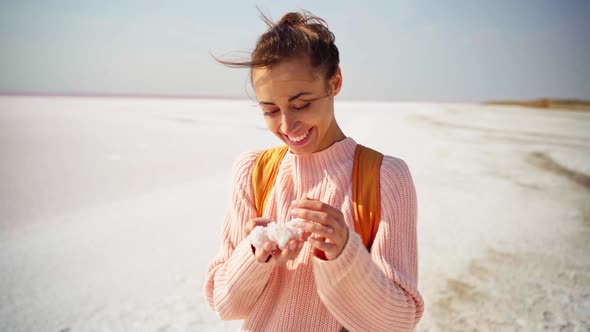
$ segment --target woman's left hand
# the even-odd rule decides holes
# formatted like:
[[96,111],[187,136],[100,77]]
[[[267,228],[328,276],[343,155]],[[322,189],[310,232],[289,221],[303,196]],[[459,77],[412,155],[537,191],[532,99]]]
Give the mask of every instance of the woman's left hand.
[[322,251],[327,260],[332,260],[338,257],[344,249],[348,239],[349,233],[349,229],[344,220],[344,217],[341,211],[333,207],[318,200],[310,199],[293,201],[292,206],[292,216],[306,220],[305,224],[302,228],[304,232],[313,235],[308,237],[307,240],[314,249],[314,254],[323,259]]

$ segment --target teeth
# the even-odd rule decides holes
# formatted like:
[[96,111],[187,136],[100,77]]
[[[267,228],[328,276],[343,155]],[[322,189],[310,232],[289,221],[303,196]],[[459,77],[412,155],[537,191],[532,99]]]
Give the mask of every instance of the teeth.
[[300,136],[292,138],[293,137],[289,137],[290,140],[294,142],[298,142],[306,138],[309,133],[309,131],[304,134]]

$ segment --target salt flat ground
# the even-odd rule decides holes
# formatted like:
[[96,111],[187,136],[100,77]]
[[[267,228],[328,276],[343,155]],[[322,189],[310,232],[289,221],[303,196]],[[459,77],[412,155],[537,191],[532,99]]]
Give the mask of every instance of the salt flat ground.
[[[265,128],[261,114],[252,101],[33,97],[0,97],[0,331],[236,331],[241,322],[221,322],[207,307],[201,290],[208,262],[216,254],[223,215],[229,201],[231,163],[244,150],[261,149],[280,143]],[[426,311],[417,331],[590,331],[590,128],[590,113],[462,104],[359,102],[336,102],[337,117],[346,134],[358,142],[406,160],[412,172],[419,199],[420,290],[426,302]]]

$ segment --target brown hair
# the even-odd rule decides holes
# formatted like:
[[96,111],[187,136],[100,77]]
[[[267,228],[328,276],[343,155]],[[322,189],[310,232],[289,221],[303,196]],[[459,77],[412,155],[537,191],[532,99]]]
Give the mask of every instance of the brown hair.
[[217,61],[227,66],[235,68],[247,68],[268,67],[278,63],[302,56],[308,56],[312,67],[325,70],[326,79],[330,78],[336,73],[339,63],[339,51],[335,44],[335,36],[328,28],[326,21],[316,16],[307,11],[303,10],[299,12],[290,12],[283,16],[278,23],[274,23],[260,11],[261,17],[268,27],[268,31],[259,37],[255,48],[251,53],[251,60],[241,61],[234,61],[222,60],[214,56]]

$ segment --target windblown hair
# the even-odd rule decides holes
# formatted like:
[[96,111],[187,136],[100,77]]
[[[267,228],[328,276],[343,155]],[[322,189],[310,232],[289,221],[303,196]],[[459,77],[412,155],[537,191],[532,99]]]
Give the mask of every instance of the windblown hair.
[[330,78],[336,73],[339,63],[339,51],[335,44],[335,36],[328,28],[326,21],[306,11],[298,12],[288,13],[282,17],[278,23],[274,23],[261,12],[261,17],[268,26],[268,31],[259,37],[255,48],[251,53],[251,59],[243,61],[233,61],[223,60],[213,56],[220,63],[233,68],[248,68],[269,67],[275,64],[297,58],[307,56],[313,68],[325,70],[326,79]]

